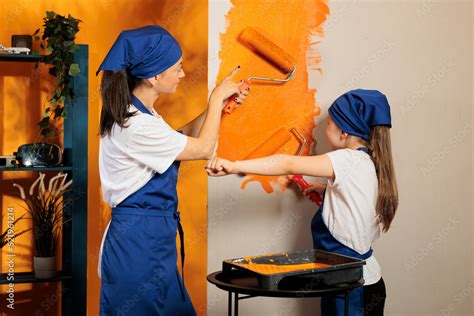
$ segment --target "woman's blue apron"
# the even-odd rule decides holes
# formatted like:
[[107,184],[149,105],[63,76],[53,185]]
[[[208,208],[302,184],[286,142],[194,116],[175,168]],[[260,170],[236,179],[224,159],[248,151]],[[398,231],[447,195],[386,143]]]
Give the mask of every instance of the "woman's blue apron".
[[[196,315],[189,296],[184,285],[184,236],[177,207],[177,197],[176,186],[180,161],[175,161],[163,174],[156,173],[146,185],[128,197],[118,205],[112,209],[112,218],[103,245],[101,270],[102,280],[100,299],[100,315],[130,315],[137,316],[160,315]],[[176,231],[178,230],[180,236],[183,279],[180,275],[177,266]],[[132,101],[137,108],[144,113],[151,114],[137,98],[132,97]]]
[[[323,211],[324,199],[318,210],[312,220],[311,226],[314,248],[343,255],[365,260],[369,258],[372,254],[373,250],[371,249],[366,253],[362,255],[338,241],[333,237],[323,219],[322,213]],[[335,316],[344,315],[344,294],[340,295],[321,297],[321,316]],[[363,288],[359,287],[351,291],[349,297],[349,315],[354,316],[364,315],[363,310]],[[359,147],[357,150],[368,152],[365,147]]]

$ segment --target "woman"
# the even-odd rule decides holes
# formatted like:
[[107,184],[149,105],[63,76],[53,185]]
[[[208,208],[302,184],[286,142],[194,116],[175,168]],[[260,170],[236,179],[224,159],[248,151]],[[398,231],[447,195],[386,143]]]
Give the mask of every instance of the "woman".
[[[222,108],[228,98],[235,94],[239,104],[249,92],[239,90],[239,84],[232,82],[230,78],[238,71],[238,67],[214,89],[209,99],[208,110],[181,130],[182,134],[172,129],[152,107],[160,93],[174,93],[180,80],[185,76],[182,66],[182,51],[173,36],[160,26],[146,26],[141,28],[122,31],[96,73],[104,69],[101,85],[102,107],[100,122],[100,133],[99,170],[104,200],[112,207],[112,218],[105,231],[101,247],[98,270],[102,281],[100,308],[100,315],[196,315],[177,267],[176,234],[178,229],[183,246],[183,233],[177,208],[176,186],[179,164],[183,160],[209,159],[214,149],[220,124]],[[181,256],[184,264],[184,249],[181,245]]]

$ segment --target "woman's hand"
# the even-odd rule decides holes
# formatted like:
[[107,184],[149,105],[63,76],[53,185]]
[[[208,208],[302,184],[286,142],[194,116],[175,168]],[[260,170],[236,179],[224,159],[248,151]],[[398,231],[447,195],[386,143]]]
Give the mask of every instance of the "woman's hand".
[[235,163],[231,161],[217,157],[212,158],[214,159],[209,160],[205,168],[209,176],[222,176],[231,174],[236,173]]
[[[220,101],[215,103],[220,105],[220,110],[222,110],[230,97],[233,97],[236,102],[240,105],[245,99],[249,93],[248,90],[244,89],[240,90],[240,86],[241,86],[243,82],[236,83],[232,81],[233,76],[240,70],[240,66],[238,66],[214,88],[211,94],[210,99],[215,99]],[[210,104],[214,104],[214,102],[210,102]]]

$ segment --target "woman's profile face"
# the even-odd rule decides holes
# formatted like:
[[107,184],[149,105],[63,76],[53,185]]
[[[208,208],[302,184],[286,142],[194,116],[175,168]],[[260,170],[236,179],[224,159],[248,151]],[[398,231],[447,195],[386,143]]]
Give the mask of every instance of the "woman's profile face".
[[180,80],[186,76],[182,67],[182,58],[180,58],[175,64],[160,74],[156,76],[157,79],[155,87],[158,93],[174,93],[177,87]]

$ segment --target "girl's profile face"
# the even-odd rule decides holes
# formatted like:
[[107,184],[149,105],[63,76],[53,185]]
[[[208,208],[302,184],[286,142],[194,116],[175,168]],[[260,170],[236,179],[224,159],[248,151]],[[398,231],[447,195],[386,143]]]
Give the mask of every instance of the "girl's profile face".
[[174,93],[177,87],[180,80],[186,76],[182,67],[182,58],[180,58],[175,64],[160,74],[156,76],[157,79],[155,88],[158,90],[158,93]]
[[334,122],[330,116],[328,116],[327,121],[326,134],[330,144],[333,150],[343,148],[344,146],[344,141],[342,131]]

